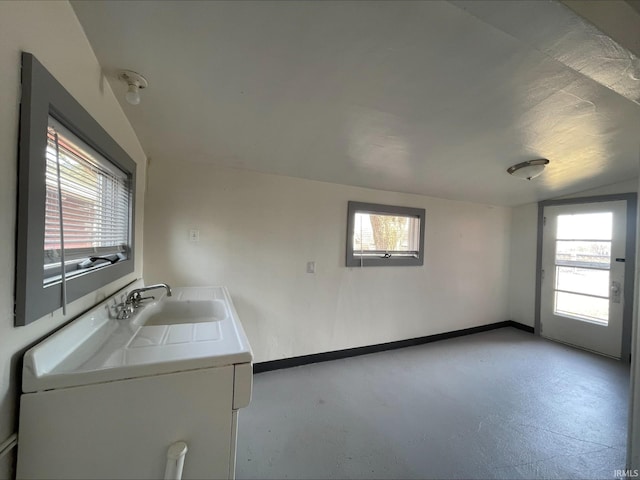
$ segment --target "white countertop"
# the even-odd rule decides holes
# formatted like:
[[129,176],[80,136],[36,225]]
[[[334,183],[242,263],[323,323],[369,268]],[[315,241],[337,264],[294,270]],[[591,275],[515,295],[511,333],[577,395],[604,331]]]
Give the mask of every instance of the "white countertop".
[[[226,287],[193,287],[173,288],[173,297],[166,299],[162,289],[148,292],[157,298],[140,308],[131,319],[119,320],[113,318],[114,298],[121,299],[123,294],[142,285],[142,281],[137,281],[66,326],[26,352],[24,360],[22,389],[25,393],[168,373],[252,362],[253,357],[250,346]],[[145,326],[143,320],[160,307],[162,302],[212,300],[220,303],[222,314],[219,321],[211,322]]]

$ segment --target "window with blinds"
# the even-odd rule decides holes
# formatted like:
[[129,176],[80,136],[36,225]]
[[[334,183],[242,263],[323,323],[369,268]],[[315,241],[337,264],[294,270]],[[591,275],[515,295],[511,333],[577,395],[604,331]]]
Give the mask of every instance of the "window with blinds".
[[48,122],[46,157],[46,192],[44,246],[44,285],[56,284],[61,281],[63,264],[66,277],[70,277],[110,265],[127,258],[129,238],[129,219],[131,192],[129,175],[121,170],[50,116]]
[[382,214],[366,212],[356,212],[353,240],[353,248],[354,256],[364,256],[389,258],[393,256],[400,256],[418,258],[419,254],[419,244],[420,218],[416,216],[409,216]]
[[348,206],[346,260],[346,266],[352,267],[377,266],[421,266],[424,262],[425,209],[390,205],[373,204],[349,201]]
[[105,296],[112,293],[135,274],[135,207],[137,176],[137,163],[31,53],[23,52],[21,56],[21,97],[20,101],[15,260],[14,304],[15,326],[23,326],[44,318],[61,308],[63,317],[68,314],[66,306],[96,291]]

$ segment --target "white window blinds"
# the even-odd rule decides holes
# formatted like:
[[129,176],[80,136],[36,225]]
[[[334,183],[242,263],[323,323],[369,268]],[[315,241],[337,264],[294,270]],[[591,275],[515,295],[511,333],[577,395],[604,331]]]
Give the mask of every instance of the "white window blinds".
[[111,264],[127,258],[129,238],[129,218],[131,194],[129,176],[64,127],[53,118],[49,117],[46,158],[46,189],[44,255],[44,284],[60,281],[63,262],[67,277]]
[[371,213],[367,212],[356,212],[353,241],[353,255],[381,257],[401,256],[418,258],[419,254],[420,242],[419,238],[420,230],[420,217]]

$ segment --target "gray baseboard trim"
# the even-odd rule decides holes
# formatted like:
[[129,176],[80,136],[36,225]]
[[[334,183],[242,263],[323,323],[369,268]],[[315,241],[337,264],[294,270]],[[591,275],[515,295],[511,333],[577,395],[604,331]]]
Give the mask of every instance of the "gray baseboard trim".
[[506,327],[510,327],[525,331],[534,334],[534,328],[511,320],[486,325],[432,335],[403,340],[348,349],[320,353],[288,358],[256,363],[252,366],[254,374],[276,370],[295,367],[315,363],[328,361],[363,355],[424,344],[447,339],[483,332]]

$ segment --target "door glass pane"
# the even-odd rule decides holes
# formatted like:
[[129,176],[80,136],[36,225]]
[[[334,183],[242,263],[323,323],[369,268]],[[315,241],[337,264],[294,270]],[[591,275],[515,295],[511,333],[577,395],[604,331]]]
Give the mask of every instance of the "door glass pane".
[[604,270],[559,266],[558,265],[556,279],[556,289],[566,291],[591,295],[596,295],[608,298],[609,294],[609,270]]
[[582,295],[556,291],[556,299],[555,314],[565,315],[569,315],[576,318],[597,323],[604,325],[608,325],[609,300],[595,297],[591,297]]
[[588,266],[596,268],[609,268],[611,256],[611,241],[605,241],[591,242],[581,241],[559,240],[556,243],[556,264],[561,265],[583,266]]
[[568,215],[558,215],[557,220],[557,239],[586,240],[612,240],[612,224],[613,216],[612,212],[603,212],[601,213],[595,213]]

